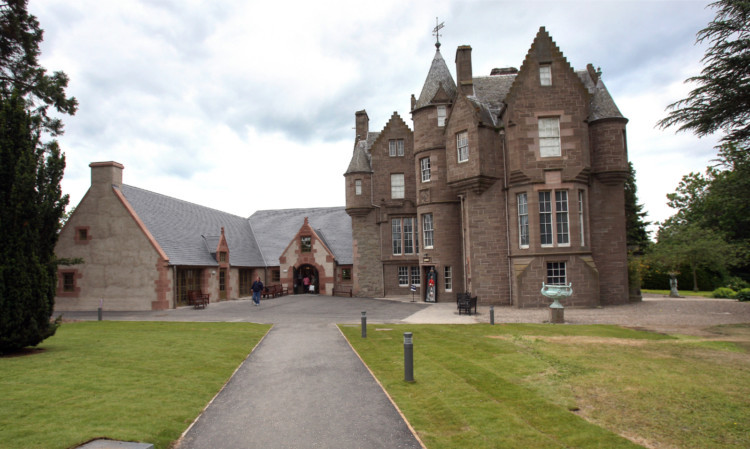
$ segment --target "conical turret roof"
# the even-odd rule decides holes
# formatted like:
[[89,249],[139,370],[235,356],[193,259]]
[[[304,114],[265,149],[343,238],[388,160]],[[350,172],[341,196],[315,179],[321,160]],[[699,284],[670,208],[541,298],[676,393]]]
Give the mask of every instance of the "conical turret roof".
[[421,93],[413,109],[415,110],[423,107],[429,105],[441,89],[444,91],[448,98],[454,98],[456,93],[456,84],[438,48],[435,54],[429,71]]

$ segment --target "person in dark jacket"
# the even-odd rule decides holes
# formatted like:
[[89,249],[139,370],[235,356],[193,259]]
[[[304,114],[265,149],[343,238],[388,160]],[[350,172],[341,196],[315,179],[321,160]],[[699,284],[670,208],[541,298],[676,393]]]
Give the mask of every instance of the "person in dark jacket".
[[264,286],[259,276],[258,276],[251,286],[251,289],[253,293],[252,297],[255,306],[260,306],[260,301],[261,293],[263,290]]

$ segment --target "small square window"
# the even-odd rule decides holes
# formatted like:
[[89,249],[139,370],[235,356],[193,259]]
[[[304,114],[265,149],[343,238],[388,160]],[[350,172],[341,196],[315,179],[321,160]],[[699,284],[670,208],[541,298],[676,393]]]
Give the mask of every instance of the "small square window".
[[547,262],[547,285],[566,285],[566,262]]
[[346,281],[351,280],[351,269],[349,268],[342,268],[341,274],[342,280]]

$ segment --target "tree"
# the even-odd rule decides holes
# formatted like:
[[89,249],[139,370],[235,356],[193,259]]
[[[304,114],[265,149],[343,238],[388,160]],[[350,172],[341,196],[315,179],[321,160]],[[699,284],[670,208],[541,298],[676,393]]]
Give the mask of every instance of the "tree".
[[686,83],[698,83],[697,87],[690,92],[687,97],[668,106],[669,114],[657,124],[661,129],[679,125],[678,131],[690,130],[701,137],[723,129],[726,133],[721,142],[750,143],[750,0],[721,0],[710,4],[717,12],[713,21],[697,34],[696,43],[708,42],[710,46],[702,59],[704,67],[700,75],[688,78]]
[[698,291],[698,279],[697,274],[699,269],[709,267],[715,270],[724,271],[736,261],[736,248],[727,242],[720,233],[692,224],[682,224],[660,229],[657,242],[649,255],[651,259],[665,265],[671,273],[678,272],[682,266],[688,266],[691,272],[693,281],[693,290]]
[[650,223],[644,220],[647,214],[643,209],[643,204],[638,204],[636,180],[636,173],[632,163],[633,162],[629,162],[629,174],[625,184],[625,201],[626,223],[627,246],[630,248],[645,248],[650,242],[647,227]]
[[64,72],[58,71],[50,75],[37,63],[40,52],[39,47],[43,39],[43,33],[35,16],[29,14],[27,10],[28,0],[2,0],[0,4],[0,89],[4,98],[9,98],[15,90],[26,100],[26,108],[31,112],[33,128],[37,131],[44,130],[54,136],[62,134],[62,123],[60,119],[48,115],[49,106],[53,106],[60,113],[75,115],[78,103],[74,97],[66,97],[65,91],[69,80]]
[[35,17],[27,13],[27,0],[0,1],[0,354],[36,345],[55,332],[56,324],[49,322],[54,304],[57,265],[54,250],[68,197],[62,194],[60,185],[65,165],[65,159],[56,141],[43,142],[45,135],[57,136],[62,133],[62,121],[47,114],[51,105],[58,113],[73,114],[77,106],[76,98],[66,97],[67,78],[63,72],[57,72],[50,76],[38,63],[39,45],[42,40],[42,32]]

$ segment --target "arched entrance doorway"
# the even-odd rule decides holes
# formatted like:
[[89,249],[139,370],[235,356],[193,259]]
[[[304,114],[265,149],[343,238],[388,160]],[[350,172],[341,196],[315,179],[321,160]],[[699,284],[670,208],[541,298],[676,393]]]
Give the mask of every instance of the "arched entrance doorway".
[[[294,267],[294,293],[297,294],[309,293],[309,284],[314,285],[314,292],[319,293],[319,279],[318,270],[312,265],[308,264],[304,264],[299,267]],[[306,287],[305,283],[305,278],[309,279]]]

